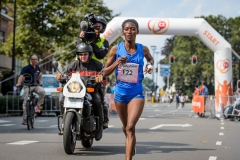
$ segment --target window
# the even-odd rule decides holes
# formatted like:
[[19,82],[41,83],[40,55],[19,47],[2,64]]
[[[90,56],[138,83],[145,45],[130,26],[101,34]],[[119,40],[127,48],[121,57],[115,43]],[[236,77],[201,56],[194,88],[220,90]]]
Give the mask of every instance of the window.
[[4,43],[5,41],[5,32],[1,31],[0,32],[0,43]]
[[55,79],[55,75],[54,77],[42,77],[42,82],[43,88],[55,88],[59,87],[59,82]]

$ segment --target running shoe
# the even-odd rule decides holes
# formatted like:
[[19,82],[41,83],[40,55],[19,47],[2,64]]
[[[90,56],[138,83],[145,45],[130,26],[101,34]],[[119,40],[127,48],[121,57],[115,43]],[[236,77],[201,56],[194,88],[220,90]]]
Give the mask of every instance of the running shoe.
[[136,148],[135,146],[132,154],[133,157],[136,153]]
[[27,125],[27,120],[23,118],[22,126],[23,125]]

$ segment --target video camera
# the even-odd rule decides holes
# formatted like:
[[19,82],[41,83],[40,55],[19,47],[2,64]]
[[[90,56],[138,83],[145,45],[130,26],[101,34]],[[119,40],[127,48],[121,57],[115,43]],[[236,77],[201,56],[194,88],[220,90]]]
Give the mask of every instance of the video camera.
[[83,39],[82,37],[83,42],[88,42],[93,41],[96,37],[96,32],[95,34],[94,29],[99,30],[100,28],[100,26],[95,26],[94,24],[96,23],[96,19],[94,14],[92,13],[84,17],[88,20],[86,21],[81,21],[80,25],[80,29],[85,32],[84,37]]

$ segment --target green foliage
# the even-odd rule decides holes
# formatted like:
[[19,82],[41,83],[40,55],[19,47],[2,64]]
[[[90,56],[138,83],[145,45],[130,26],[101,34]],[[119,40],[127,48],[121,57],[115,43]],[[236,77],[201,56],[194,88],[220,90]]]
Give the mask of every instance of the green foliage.
[[[38,54],[41,58],[45,54],[50,53],[54,51],[58,51],[56,56],[61,62],[65,62],[73,60],[74,55],[70,52],[75,49],[76,44],[72,43],[77,39],[79,32],[79,25],[81,20],[85,20],[84,17],[87,13],[93,13],[105,17],[108,22],[113,18],[112,11],[105,6],[102,0],[81,0],[83,1],[75,0],[51,0],[53,1],[45,0],[17,0],[17,7],[16,50],[16,57],[23,59],[28,58],[29,54],[34,53]],[[1,44],[0,53],[8,55],[11,55],[12,41],[12,36],[9,36],[8,41],[2,45]],[[71,43],[71,45],[63,49],[62,48]]]

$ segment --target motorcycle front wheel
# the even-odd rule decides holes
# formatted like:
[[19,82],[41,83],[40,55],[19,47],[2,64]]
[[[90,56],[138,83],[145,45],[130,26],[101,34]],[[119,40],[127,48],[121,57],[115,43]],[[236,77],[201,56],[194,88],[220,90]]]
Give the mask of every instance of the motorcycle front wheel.
[[74,152],[76,143],[76,121],[75,114],[72,112],[68,112],[66,115],[66,116],[64,124],[63,141],[64,149],[66,154],[72,154]]
[[91,138],[89,139],[80,141],[82,142],[82,146],[86,148],[90,148],[92,146],[93,142],[93,138]]

